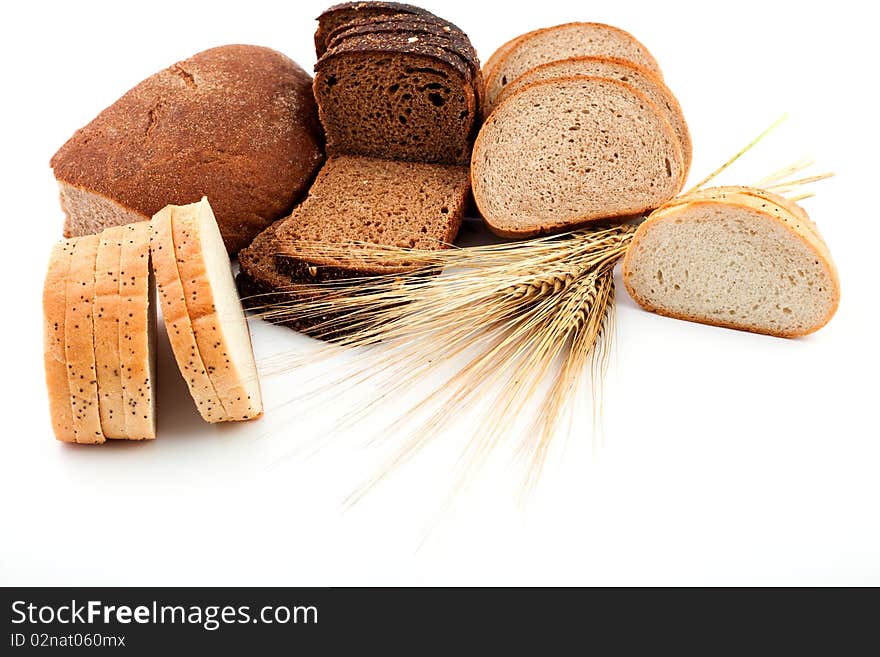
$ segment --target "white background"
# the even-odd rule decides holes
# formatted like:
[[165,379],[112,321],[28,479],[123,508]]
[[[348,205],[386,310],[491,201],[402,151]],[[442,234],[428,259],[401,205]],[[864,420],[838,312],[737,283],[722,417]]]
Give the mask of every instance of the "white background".
[[[48,254],[63,225],[48,159],[70,134],[145,76],[210,46],[239,42],[275,47],[312,69],[314,20],[325,2],[154,2],[15,3],[6,9],[0,30],[3,68],[2,145],[4,276],[2,455],[0,462],[0,584],[160,585],[571,584],[880,584],[880,433],[878,429],[877,264],[878,225],[877,20],[869,3],[695,2],[424,2],[425,6],[466,29],[484,61],[507,38],[538,27],[576,20],[609,22],[631,31],[653,51],[684,109],[695,143],[692,183],[719,164],[786,110],[792,119],[723,178],[746,184],[808,153],[837,175],[804,204],[822,230],[839,267],[844,294],[831,325],[809,338],[789,341],[669,320],[640,311],[619,287],[616,347],[604,393],[603,445],[592,454],[590,408],[582,407],[564,453],[558,452],[526,508],[516,505],[517,472],[503,449],[423,541],[424,533],[452,481],[452,465],[474,420],[465,411],[443,439],[349,512],[340,502],[382,459],[362,440],[395,414],[394,404],[355,430],[342,433],[316,455],[281,457],[327,430],[357,399],[346,394],[324,399],[317,408],[283,403],[312,383],[299,373],[264,379],[267,417],[249,425],[214,427],[200,422],[162,342],[159,439],[149,444],[112,444],[96,448],[61,445],[52,438],[42,377],[40,295]],[[283,329],[252,323],[256,354],[315,350],[317,344]],[[326,380],[335,364],[318,362],[315,371]]]

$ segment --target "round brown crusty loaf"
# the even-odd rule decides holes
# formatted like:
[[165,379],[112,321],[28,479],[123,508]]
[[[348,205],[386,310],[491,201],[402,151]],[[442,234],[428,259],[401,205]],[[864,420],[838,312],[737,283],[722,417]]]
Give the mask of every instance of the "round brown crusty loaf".
[[65,236],[95,233],[108,226],[148,219],[165,205],[190,203],[207,195],[215,209],[225,244],[231,254],[236,253],[274,220],[287,214],[305,190],[323,160],[321,131],[311,87],[311,77],[294,62],[276,51],[256,46],[232,45],[209,49],[145,79],[76,133],[50,160],[61,189],[62,205],[66,213]]
[[482,216],[494,233],[507,237],[530,236],[564,230],[597,220],[635,215],[660,206],[678,193],[684,182],[683,158],[676,134],[660,109],[639,91],[619,80],[584,75],[535,82],[514,93],[491,114],[480,131],[474,147],[471,174],[474,198]]

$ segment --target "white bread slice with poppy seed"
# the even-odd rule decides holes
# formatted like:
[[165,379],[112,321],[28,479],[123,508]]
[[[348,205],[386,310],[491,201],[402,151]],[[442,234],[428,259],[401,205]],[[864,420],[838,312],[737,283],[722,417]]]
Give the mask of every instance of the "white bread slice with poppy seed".
[[185,295],[178,271],[173,238],[172,221],[172,206],[167,206],[153,216],[151,223],[151,249],[152,261],[164,323],[176,362],[199,412],[204,421],[213,423],[225,421],[227,416],[217,393],[208,375],[197,346],[195,335],[187,310]]
[[140,222],[123,226],[120,255],[119,290],[120,316],[118,331],[126,438],[135,440],[156,438],[155,390],[156,384],[155,348],[156,318],[154,283],[150,261],[150,222]]
[[76,442],[74,430],[65,346],[66,285],[73,251],[73,242],[68,240],[57,243],[53,248],[43,288],[44,340],[44,364],[50,414],[54,434],[57,440],[65,442]]
[[625,59],[602,57],[577,57],[547,63],[531,69],[517,78],[502,90],[495,102],[496,106],[517,90],[537,81],[580,75],[606,77],[619,80],[628,84],[644,95],[663,111],[678,137],[684,159],[685,173],[689,170],[692,159],[692,143],[689,129],[679,102],[663,81],[649,70]]
[[125,415],[123,399],[122,367],[120,357],[120,337],[119,324],[122,310],[120,292],[120,253],[123,236],[123,226],[113,226],[101,232],[95,267],[95,307],[94,322],[95,332],[95,355],[97,382],[100,399],[99,408],[103,433],[107,438],[120,439],[127,438],[125,427]]
[[504,237],[521,237],[561,231],[598,220],[634,215],[654,209],[674,197],[684,184],[685,167],[678,138],[662,111],[634,87],[618,80],[588,76],[575,76],[534,82],[514,93],[490,115],[478,135],[472,156],[471,177],[473,192],[478,209],[492,231]]
[[796,337],[814,332],[829,322],[839,305],[840,288],[838,275],[825,242],[802,208],[787,199],[763,190],[730,187],[709,189],[687,194],[653,213],[638,229],[623,264],[623,279],[628,292],[643,308],[674,318],[783,337]]
[[236,288],[229,259],[215,218],[207,198],[202,198],[200,202],[172,208],[172,223],[177,266],[185,297],[188,313],[202,361],[229,420],[247,420],[259,417],[263,411],[260,386],[247,322]]
[[100,423],[99,400],[94,353],[94,336],[93,307],[95,292],[95,266],[100,237],[96,235],[88,235],[75,239],[70,267],[66,283],[65,350],[72,417],[75,442],[89,444],[106,442]]
[[485,81],[487,102],[491,106],[505,86],[530,69],[545,63],[572,57],[593,56],[616,57],[630,61],[653,72],[662,79],[662,74],[656,61],[647,48],[632,35],[621,29],[604,24],[575,22],[541,29],[517,37],[509,46],[502,46],[505,50],[488,73]]

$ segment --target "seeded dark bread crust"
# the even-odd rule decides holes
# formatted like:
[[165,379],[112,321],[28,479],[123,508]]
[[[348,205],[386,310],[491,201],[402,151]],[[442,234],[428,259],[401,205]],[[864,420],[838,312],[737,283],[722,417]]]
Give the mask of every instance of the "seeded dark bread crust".
[[456,28],[454,30],[434,17],[429,18],[401,15],[404,16],[380,17],[368,19],[360,19],[344,25],[332,34],[328,43],[330,48],[350,36],[364,34],[389,33],[400,33],[408,36],[419,35],[429,35],[439,37],[449,42],[449,49],[466,60],[474,73],[480,70],[480,63],[475,49],[467,36]]
[[628,217],[656,208],[674,197],[684,184],[684,163],[678,138],[662,111],[640,92],[619,80],[582,75],[534,82],[514,93],[489,116],[476,140],[471,171],[475,202],[492,232],[505,237],[522,237],[556,232],[611,217]]
[[[279,248],[276,259],[277,269],[286,276],[299,280],[319,281],[361,274],[375,274],[402,271],[400,266],[367,266],[357,259],[355,242],[423,249],[445,249],[454,241],[461,223],[469,193],[469,172],[467,167],[383,160],[353,156],[331,157],[320,173],[307,198],[288,218],[276,226],[275,233]],[[314,243],[352,244],[352,257],[302,258],[296,246],[302,242]]]
[[264,47],[232,45],[209,49],[145,79],[76,133],[50,160],[61,189],[61,202],[67,216],[64,232],[66,236],[96,233],[108,226],[148,219],[168,203],[188,203],[208,194],[217,211],[227,251],[235,254],[269,223],[287,214],[308,186],[322,161],[322,135],[308,74],[286,56]]
[[314,37],[317,57],[321,57],[327,50],[330,37],[333,31],[354,20],[383,16],[391,16],[403,14],[409,14],[427,17],[435,17],[432,13],[422,8],[406,4],[391,2],[347,2],[331,6],[317,18],[319,24]]
[[379,158],[450,164],[465,164],[470,160],[471,139],[478,121],[478,101],[469,66],[463,58],[446,50],[442,38],[429,36],[410,43],[405,35],[380,34],[349,37],[331,50],[317,63],[314,87],[321,121],[326,130],[328,155],[352,154]]

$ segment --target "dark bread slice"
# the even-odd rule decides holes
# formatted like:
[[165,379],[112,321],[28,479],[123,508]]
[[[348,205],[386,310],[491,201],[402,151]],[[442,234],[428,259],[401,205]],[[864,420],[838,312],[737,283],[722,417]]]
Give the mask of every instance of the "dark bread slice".
[[67,216],[64,231],[65,236],[97,233],[109,226],[146,220],[168,203],[188,203],[208,194],[217,212],[227,251],[235,254],[269,223],[289,213],[312,179],[323,160],[321,127],[318,123],[310,76],[291,60],[276,51],[256,46],[233,45],[209,49],[174,65],[142,81],[75,134],[55,154],[50,162],[61,188],[61,202]]
[[430,18],[402,15],[388,17],[383,16],[366,19],[359,19],[343,25],[331,34],[328,44],[330,49],[337,43],[349,36],[361,34],[390,33],[405,33],[409,36],[422,34],[436,36],[448,41],[450,49],[468,62],[473,72],[480,70],[480,63],[475,49],[466,34],[457,29],[453,30],[449,25],[441,23],[435,18]]
[[[460,32],[452,32],[448,26],[439,24],[434,16],[429,18],[405,15],[405,20],[382,16],[369,19],[360,19],[351,22],[336,30],[330,40],[330,48],[348,38],[368,34],[374,36],[384,34],[405,35],[409,44],[413,37],[417,37],[424,41],[424,37],[431,37],[431,42],[437,44],[454,56],[464,59],[469,67],[477,103],[477,116],[479,120],[486,114],[485,87],[481,66],[476,52],[468,37]],[[480,120],[474,122],[472,131],[475,138],[480,125]]]
[[402,3],[370,1],[366,2],[348,2],[334,5],[325,10],[317,19],[319,24],[314,37],[317,58],[320,58],[327,50],[331,33],[343,25],[357,19],[404,14],[409,14],[430,17],[435,17],[432,13],[422,8]]
[[[401,271],[400,266],[365,265],[357,259],[355,242],[369,242],[382,245],[433,250],[447,248],[455,239],[462,220],[470,188],[468,167],[384,160],[352,156],[330,157],[321,171],[307,198],[289,217],[276,225],[275,234],[279,249],[276,258],[278,272],[298,280],[320,281],[335,278]],[[350,258],[303,256],[296,245],[303,242],[314,243],[353,244]]]
[[470,160],[471,140],[478,119],[477,96],[468,64],[464,59],[448,51],[440,39],[432,36],[412,37],[396,34],[351,36],[326,53],[316,65],[314,91],[318,104],[320,118],[327,134],[327,151],[329,155],[350,154],[389,159],[464,165]]

